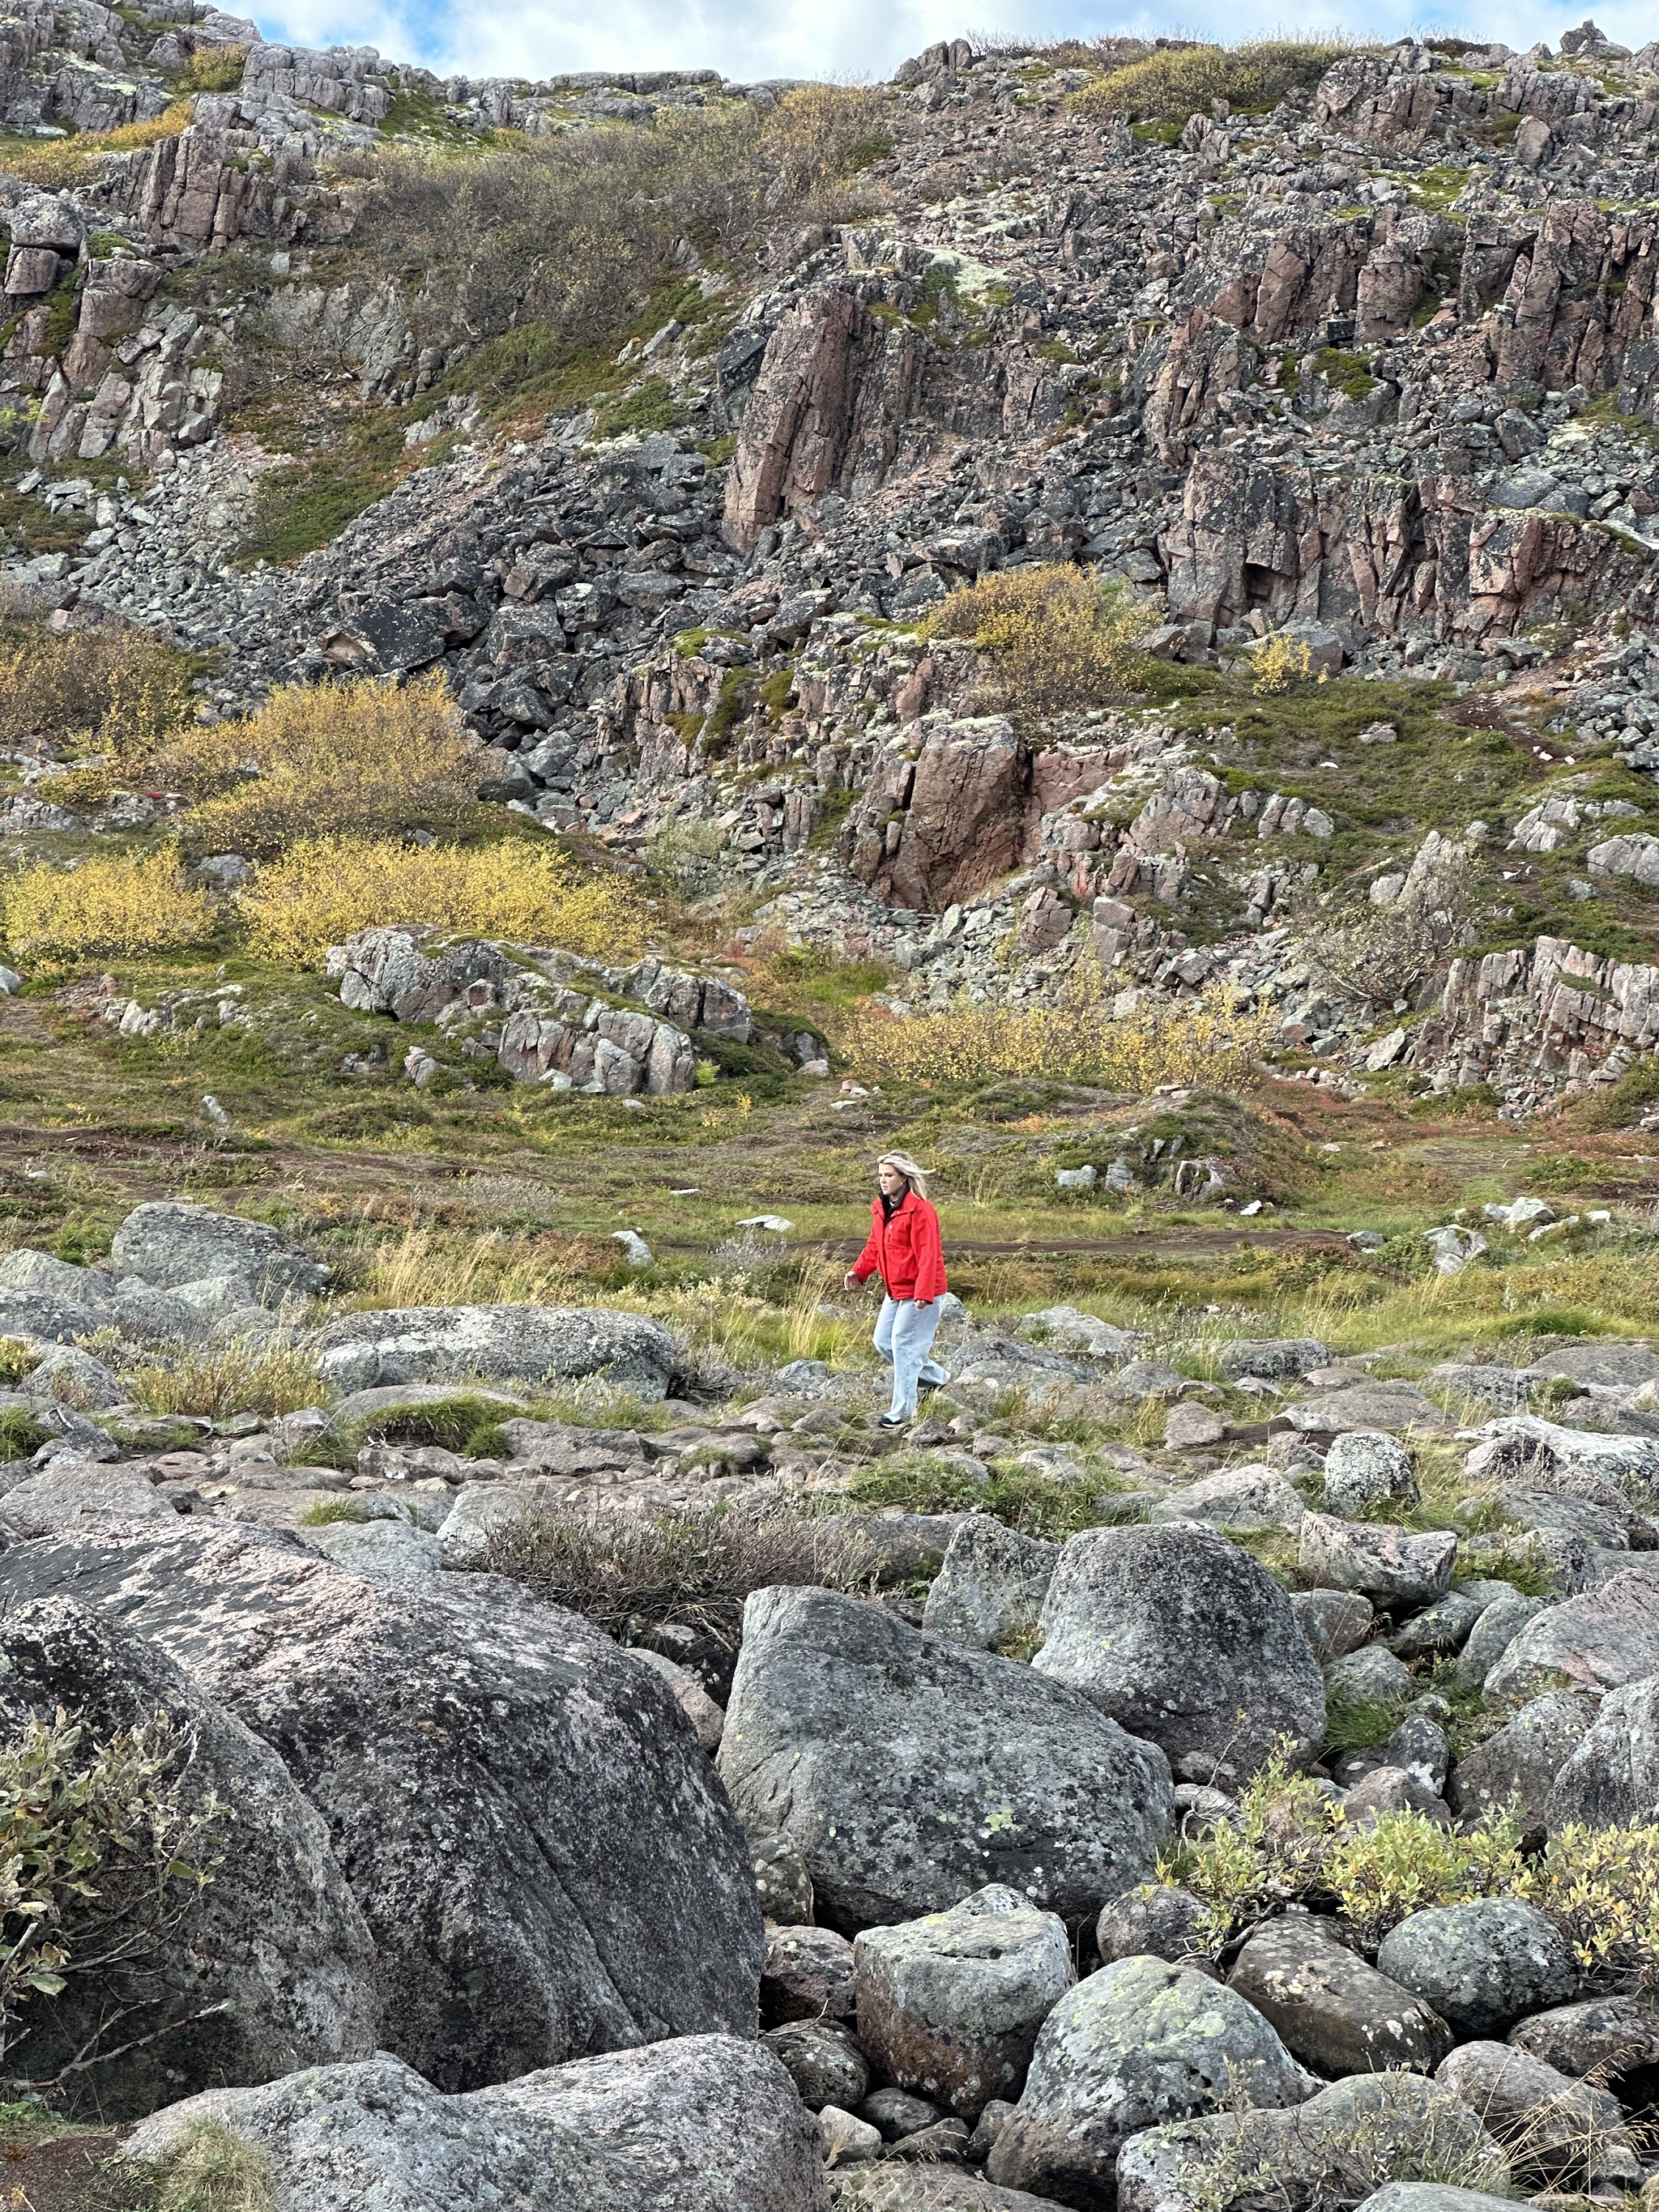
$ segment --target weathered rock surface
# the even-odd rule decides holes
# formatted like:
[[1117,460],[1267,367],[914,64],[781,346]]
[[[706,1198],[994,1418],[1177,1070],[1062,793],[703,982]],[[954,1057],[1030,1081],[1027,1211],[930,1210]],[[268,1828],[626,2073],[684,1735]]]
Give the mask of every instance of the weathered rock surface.
[[1437,2068],[1435,2079],[1481,2117],[1483,2124],[1508,2154],[1516,2179],[1524,2185],[1612,2189],[1639,2186],[1642,2166],[1626,2135],[1623,2113],[1616,2096],[1563,2075],[1534,2054],[1504,2043],[1474,2040],[1451,2052]]
[[40,1540],[0,1554],[0,1586],[17,1599],[72,1589],[76,1600],[155,1639],[205,1692],[270,1745],[321,1813],[377,1945],[383,2042],[441,2084],[497,2081],[548,2060],[683,2033],[754,2033],[763,1930],[743,1841],[723,1795],[667,1686],[586,1623],[484,1577],[363,1577],[336,1566],[295,1537],[185,1528],[161,1536],[122,1532]]
[[1527,1704],[1512,1721],[1463,1756],[1453,1771],[1446,1789],[1448,1804],[1460,1818],[1472,1820],[1501,1812],[1512,1800],[1519,1805],[1521,1820],[1529,1832],[1544,1828],[1555,1779],[1595,1722],[1595,1711],[1589,1698],[1565,1692],[1547,1692]]
[[888,1612],[845,1595],[817,1589],[770,1589],[750,1598],[718,1765],[738,1815],[751,1834],[779,1834],[799,1849],[810,1869],[819,1918],[847,1933],[949,1908],[970,1891],[999,1881],[1066,1917],[1086,1911],[1149,1871],[1170,1817],[1170,1783],[1162,1752],[1127,1735],[1076,1692],[1018,1664],[911,1630]]
[[1016,2100],[1022,2089],[1038,2029],[1073,1980],[1071,1946],[1064,1922],[1005,1887],[994,1885],[975,1893],[948,1911],[895,1927],[866,1929],[855,1940],[856,2005],[860,2039],[890,2078],[972,2121],[992,2099]]
[[361,2212],[370,2203],[388,2212],[483,2212],[508,2202],[530,2212],[829,2212],[823,2172],[812,2127],[783,2069],[762,2044],[705,2033],[595,2057],[460,2095],[445,2095],[404,2063],[388,2057],[298,2073],[261,2089],[218,2089],[184,2100],[143,2124],[122,2153],[141,2166],[157,2160],[195,2120],[219,2121],[269,2157],[276,2212]]
[[[70,1974],[61,1996],[33,1996],[16,2054],[33,2078],[46,2082],[91,2048],[94,2063],[67,2080],[73,2106],[112,2119],[136,2118],[201,2087],[268,2081],[300,2066],[368,2057],[377,2046],[379,2021],[373,1942],[320,1818],[267,1743],[194,1687],[160,1644],[73,1596],[51,1595],[13,1606],[0,1624],[0,1721],[13,1737],[32,1719],[50,1723],[60,1711],[77,1716],[89,1745],[166,1717],[192,1812],[216,1798],[221,1809],[195,1856],[217,1858],[210,1883],[160,1942],[98,1971]],[[100,1881],[107,1910],[125,1896],[138,1907],[128,1928],[143,1924],[143,1903],[113,1866]]]
[[1522,1696],[1554,1686],[1560,1676],[1594,1692],[1615,1688],[1659,1672],[1659,1568],[1633,1565],[1591,1591],[1545,1609],[1522,1627],[1485,1680],[1490,1692]]
[[1060,2000],[1039,2033],[1024,2095],[998,2137],[987,2168],[992,2180],[1084,2203],[1108,2196],[1118,2153],[1129,2138],[1161,2120],[1213,2109],[1235,2095],[1264,2106],[1298,2104],[1316,2087],[1261,2015],[1234,1993],[1190,1968],[1142,1958],[1125,1960],[1087,1978]]
[[1541,1816],[1551,1831],[1576,1821],[1594,1828],[1659,1823],[1659,1674],[1611,1692],[1603,1700],[1593,1724],[1567,1752],[1553,1777]]
[[1073,1686],[1124,1727],[1163,1747],[1177,1778],[1208,1783],[1243,1778],[1261,1764],[1281,1734],[1305,1750],[1316,1748],[1324,1724],[1324,1685],[1282,1588],[1236,1546],[1207,1531],[1183,1525],[1151,1528],[1097,1529],[1072,1539],[1063,1547],[1042,1613],[1042,1646],[1031,1662],[1034,1672]]
[[318,1334],[319,1373],[337,1389],[351,1391],[453,1377],[536,1382],[599,1376],[648,1400],[665,1396],[678,1357],[667,1329],[647,1316],[599,1309],[501,1305],[422,1308],[343,1315],[328,1322]]
[[1434,1531],[1418,1535],[1385,1523],[1352,1523],[1328,1515],[1309,1513],[1299,1527],[1298,1561],[1304,1573],[1321,1585],[1359,1592],[1382,1608],[1421,1607],[1442,1595],[1449,1584],[1458,1541],[1453,1531]]
[[1575,1993],[1579,1977],[1565,1939],[1551,1921],[1534,1906],[1514,1899],[1486,1899],[1411,1913],[1385,1937],[1377,1952],[1377,1969],[1425,1999],[1462,2037],[1479,2037],[1501,2032],[1525,2013],[1562,2002]]
[[1256,2008],[1277,2031],[1291,2053],[1311,2069],[1329,2078],[1399,2068],[1430,2071],[1452,2046],[1452,2033],[1426,2002],[1388,1978],[1324,1931],[1315,1917],[1299,1914],[1273,1919],[1243,1945],[1228,1984]]
[[993,1515],[974,1515],[964,1519],[951,1538],[939,1571],[930,1585],[924,1610],[924,1626],[928,1632],[977,1649],[996,1650],[1012,1638],[1030,1636],[1036,1631],[1060,1547],[1007,1527]]
[[139,1205],[120,1223],[112,1244],[112,1260],[118,1273],[165,1289],[221,1277],[234,1282],[250,1304],[277,1306],[285,1297],[310,1297],[324,1292],[331,1270],[313,1261],[280,1231],[265,1224],[218,1214],[203,1207],[160,1201]]

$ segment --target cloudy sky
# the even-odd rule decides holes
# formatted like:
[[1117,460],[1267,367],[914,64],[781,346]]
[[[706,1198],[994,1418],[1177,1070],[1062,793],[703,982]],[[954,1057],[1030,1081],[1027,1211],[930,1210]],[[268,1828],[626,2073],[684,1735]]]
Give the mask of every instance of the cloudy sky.
[[[253,9],[266,37],[312,45],[373,43],[390,58],[418,62],[441,72],[538,78],[571,70],[714,67],[734,80],[794,76],[879,79],[929,41],[986,28],[1034,38],[1167,33],[1231,40],[1280,29],[1285,18],[1276,0],[1203,0],[1184,15],[1062,6],[1054,0],[968,0],[990,13],[965,24],[961,0],[522,0],[514,7],[464,0],[284,0],[278,9]],[[1475,40],[1502,40],[1519,51],[1540,38],[1553,40],[1580,17],[1528,0],[1470,0],[1468,5],[1378,5],[1364,15],[1322,10],[1315,0],[1297,10],[1298,27],[1344,27],[1363,36],[1389,38],[1415,29],[1454,29]],[[1656,19],[1649,0],[1620,0],[1595,15],[1603,33],[1636,48],[1654,34]]]

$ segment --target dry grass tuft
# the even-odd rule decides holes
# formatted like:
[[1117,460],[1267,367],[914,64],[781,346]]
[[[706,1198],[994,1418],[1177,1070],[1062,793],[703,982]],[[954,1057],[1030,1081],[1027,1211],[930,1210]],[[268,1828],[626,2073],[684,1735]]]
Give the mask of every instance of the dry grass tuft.
[[1097,583],[1079,569],[1065,563],[994,573],[950,597],[922,624],[923,635],[968,640],[991,664],[993,692],[1006,711],[1046,714],[1106,703],[1137,690],[1146,665],[1133,642],[1147,628],[1147,612],[1123,588]]
[[327,948],[364,927],[406,923],[532,945],[554,945],[580,954],[624,957],[639,944],[638,903],[628,889],[613,878],[580,882],[560,852],[510,839],[480,849],[450,846],[405,847],[386,837],[329,836],[302,839],[243,892],[240,903],[255,950],[299,966],[320,966]]
[[491,1530],[471,1565],[519,1581],[544,1600],[582,1614],[607,1633],[621,1638],[669,1620],[695,1627],[729,1651],[738,1643],[744,1601],[754,1591],[774,1586],[817,1586],[850,1591],[869,1587],[877,1562],[862,1534],[832,1516],[803,1518],[779,1507],[682,1516],[534,1512]]
[[195,1414],[222,1420],[248,1411],[271,1417],[319,1406],[327,1396],[312,1357],[297,1347],[272,1346],[259,1337],[241,1337],[210,1347],[183,1346],[160,1354],[124,1377],[131,1398],[145,1411],[158,1414]]

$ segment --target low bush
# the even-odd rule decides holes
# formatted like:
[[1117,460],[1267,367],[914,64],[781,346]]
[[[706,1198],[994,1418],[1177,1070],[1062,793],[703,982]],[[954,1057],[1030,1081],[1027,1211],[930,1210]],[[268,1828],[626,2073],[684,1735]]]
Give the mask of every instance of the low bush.
[[248,51],[245,45],[234,44],[227,46],[205,46],[196,48],[190,56],[187,76],[188,88],[192,92],[221,92],[236,89],[242,82]]
[[0,880],[0,931],[10,951],[20,959],[59,965],[94,956],[144,954],[203,942],[213,934],[214,911],[205,892],[190,884],[175,849],[165,848],[148,857],[93,858],[68,869],[38,862]]
[[364,927],[400,922],[620,958],[636,948],[640,934],[637,898],[615,878],[580,881],[558,850],[511,839],[477,849],[440,845],[416,848],[372,837],[332,836],[301,838],[242,895],[240,905],[255,949],[301,966],[320,966],[327,948]]
[[1252,658],[1253,690],[1258,696],[1273,696],[1287,691],[1294,682],[1307,678],[1311,670],[1311,651],[1305,641],[1294,639],[1281,632],[1273,634],[1256,649]]
[[1379,907],[1350,896],[1332,904],[1323,927],[1309,933],[1308,952],[1321,978],[1348,1000],[1375,1007],[1390,1006],[1400,998],[1413,998],[1425,982],[1477,937],[1491,904],[1480,868],[1474,858],[1455,848],[1402,889],[1389,904]]
[[164,1353],[131,1371],[124,1379],[128,1395],[143,1410],[157,1414],[188,1413],[222,1419],[249,1411],[270,1417],[317,1406],[325,1395],[313,1358],[296,1346],[272,1345],[258,1336],[246,1336],[208,1347],[186,1346]]
[[96,1744],[78,1719],[60,1712],[53,1721],[30,1720],[0,1748],[0,2053],[6,2089],[53,2090],[61,2083],[15,2074],[10,2056],[32,2000],[59,1995],[75,1974],[100,1971],[118,1959],[127,1972],[142,1971],[214,1875],[215,1841],[223,1809],[212,1796],[186,1791],[194,1740],[163,1714]]
[[996,572],[948,598],[921,626],[925,636],[967,640],[990,662],[992,691],[1006,711],[1049,714],[1120,700],[1138,687],[1146,665],[1133,642],[1147,629],[1147,612],[1121,587],[1098,584],[1083,571],[1066,563]]
[[1597,1831],[1571,1823],[1555,1832],[1520,1885],[1520,1893],[1551,1917],[1563,1931],[1586,1978],[1599,1985],[1659,1991],[1659,1824]]
[[[0,612],[0,745],[12,745],[27,737],[45,737],[64,750],[141,757],[191,718],[190,663],[184,654],[143,631],[108,618],[54,633],[34,614]],[[45,785],[42,795],[57,797],[58,779]]]
[[684,1516],[534,1511],[491,1529],[471,1565],[520,1582],[545,1601],[582,1614],[606,1632],[619,1638],[671,1620],[695,1628],[728,1651],[738,1646],[744,1600],[755,1590],[778,1585],[815,1586],[852,1591],[869,1586],[875,1567],[874,1553],[861,1535],[832,1516],[804,1518],[781,1508],[763,1508]]
[[1327,70],[1352,49],[1348,44],[1270,39],[1231,47],[1211,45],[1163,48],[1103,76],[1078,94],[1075,104],[1084,113],[1098,116],[1121,114],[1134,119],[1182,123],[1194,112],[1208,111],[1212,102],[1222,99],[1236,108],[1258,111],[1271,106],[1289,91],[1314,85]]
[[479,774],[477,742],[465,726],[441,676],[433,673],[401,684],[388,678],[334,686],[285,685],[252,717],[191,729],[158,752],[151,772],[194,800],[189,828],[210,849],[276,854],[297,839],[343,833],[395,833],[452,822],[457,810],[476,799]]
[[1098,978],[1081,978],[1073,995],[1058,1006],[1022,1012],[989,1006],[860,1025],[857,1050],[863,1066],[878,1073],[914,1082],[973,1081],[1009,1074],[1092,1082],[1144,1095],[1162,1083],[1235,1091],[1255,1081],[1257,1060],[1272,1042],[1273,1018],[1269,1007],[1248,1011],[1223,987],[1211,987],[1196,1005],[1149,1010],[1115,1022]]
[[507,1442],[501,1424],[514,1415],[514,1408],[498,1401],[460,1392],[439,1402],[390,1408],[373,1415],[361,1424],[362,1433],[383,1442],[441,1447],[469,1457],[505,1456]]
[[0,1337],[0,1389],[15,1390],[21,1382],[39,1365],[45,1354],[36,1346],[21,1339]]

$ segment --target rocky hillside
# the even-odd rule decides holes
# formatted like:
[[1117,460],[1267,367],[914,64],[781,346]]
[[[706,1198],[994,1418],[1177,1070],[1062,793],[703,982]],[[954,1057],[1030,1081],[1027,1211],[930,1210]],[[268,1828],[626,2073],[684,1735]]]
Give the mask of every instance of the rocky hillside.
[[[0,2144],[15,2212],[1659,2212],[1659,1160],[1658,42],[1632,54],[1586,24],[1547,46],[948,42],[871,88],[682,73],[474,82],[348,50],[289,50],[195,0],[75,1],[0,24],[0,210],[8,229],[0,483]],[[922,1161],[943,1220],[942,1381],[898,1419],[852,1264],[887,1151]]]

